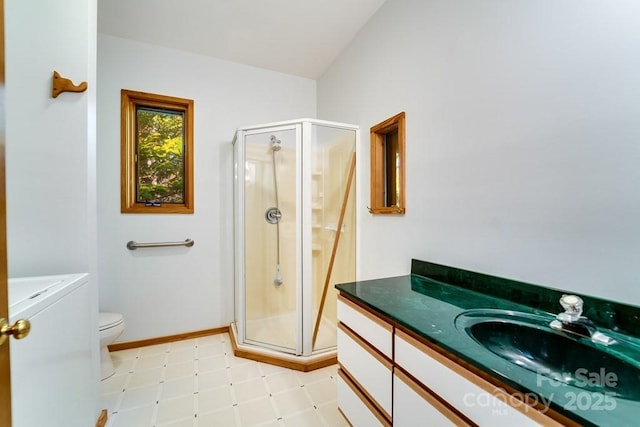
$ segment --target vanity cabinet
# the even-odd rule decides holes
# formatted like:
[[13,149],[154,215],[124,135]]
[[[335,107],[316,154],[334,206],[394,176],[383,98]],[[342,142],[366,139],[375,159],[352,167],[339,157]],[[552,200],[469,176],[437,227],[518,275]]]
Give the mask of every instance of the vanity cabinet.
[[382,426],[387,427],[392,426],[390,422],[363,392],[361,388],[346,374],[342,368],[338,368],[337,389],[339,405],[339,409],[352,426]]
[[486,425],[497,426],[562,426],[559,422],[508,393],[506,388],[499,387],[472,372],[456,361],[455,356],[448,357],[412,335],[386,321],[342,296],[338,297],[338,361],[340,366],[338,384],[338,406],[352,426],[393,425],[398,427],[423,425],[436,426]]
[[442,402],[437,399],[433,394],[407,375],[401,370],[395,368],[393,379],[393,425],[399,427],[404,427],[415,426],[418,420],[428,420],[429,427],[462,426],[470,426],[469,422],[453,411]]
[[496,386],[466,369],[403,331],[397,330],[394,337],[395,351],[394,363],[396,370],[406,371],[419,382],[426,391],[426,386],[432,393],[426,392],[437,401],[446,403],[447,407],[452,408],[463,417],[478,425],[505,426],[560,426],[561,424],[507,393],[505,389]]
[[339,408],[353,426],[391,425],[392,403],[392,381],[393,365],[392,360],[393,326],[344,298],[338,297],[338,361],[339,365],[338,390]]

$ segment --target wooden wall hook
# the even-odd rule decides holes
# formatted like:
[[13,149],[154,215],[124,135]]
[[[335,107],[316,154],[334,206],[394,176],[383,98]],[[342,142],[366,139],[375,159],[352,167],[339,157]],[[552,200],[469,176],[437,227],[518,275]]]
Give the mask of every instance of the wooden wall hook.
[[87,82],[82,82],[78,85],[76,85],[69,79],[61,76],[58,72],[54,70],[53,74],[52,89],[52,97],[55,98],[61,93],[66,92],[84,92],[87,88]]

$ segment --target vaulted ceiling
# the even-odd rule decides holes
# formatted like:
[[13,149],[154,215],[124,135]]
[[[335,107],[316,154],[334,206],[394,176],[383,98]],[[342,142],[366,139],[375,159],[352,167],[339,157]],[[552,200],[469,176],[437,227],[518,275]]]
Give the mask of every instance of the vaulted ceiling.
[[319,78],[331,63],[386,0],[165,0],[98,0],[98,31],[105,34],[187,51],[299,76],[315,79]]

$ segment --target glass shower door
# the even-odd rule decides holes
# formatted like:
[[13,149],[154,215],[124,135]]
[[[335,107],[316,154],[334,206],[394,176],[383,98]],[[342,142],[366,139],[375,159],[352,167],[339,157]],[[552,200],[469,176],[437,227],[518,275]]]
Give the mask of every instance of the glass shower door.
[[311,311],[313,315],[313,329],[311,337],[312,351],[317,352],[334,348],[337,344],[337,293],[334,284],[355,281],[356,226],[355,221],[355,154],[356,132],[353,128],[349,129],[322,124],[310,124],[311,156],[310,162],[311,176],[311,184],[310,188],[312,228],[311,235],[311,264],[312,268],[311,289]]
[[300,280],[299,256],[300,236],[298,195],[300,191],[297,175],[300,169],[299,149],[300,131],[299,125],[255,130],[245,134],[244,221],[244,258],[245,284],[244,288],[245,342],[258,344],[294,354],[300,354],[300,315],[298,311],[300,295],[298,284]]

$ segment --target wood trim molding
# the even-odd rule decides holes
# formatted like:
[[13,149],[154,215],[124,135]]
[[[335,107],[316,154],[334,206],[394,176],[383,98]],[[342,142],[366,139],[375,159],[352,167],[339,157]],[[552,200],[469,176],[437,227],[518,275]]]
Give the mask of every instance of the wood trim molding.
[[[431,343],[428,344],[411,334],[396,328],[396,335],[410,344],[425,354],[492,395],[504,402],[514,399],[521,401],[524,404],[511,407],[525,415],[540,425],[551,426],[580,426],[576,422],[550,409],[541,406],[543,405],[533,406],[519,398],[521,394],[514,389],[503,384],[497,385],[478,375],[478,370],[459,358],[438,347]],[[545,414],[540,411],[546,410]]]
[[457,426],[472,426],[474,424],[464,416],[460,414],[449,405],[444,402],[436,395],[415,380],[407,374],[400,368],[396,368],[394,371],[394,376],[417,394],[430,405]]
[[103,409],[101,412],[99,417],[95,425],[97,427],[105,427],[108,419],[108,414],[106,409]]
[[338,410],[342,416],[349,426],[350,427],[354,427],[353,425],[348,419],[346,415],[342,410],[342,409],[338,407]]
[[[5,158],[6,142],[6,106],[5,63],[5,0],[0,0],[0,316],[9,320],[8,298],[7,236],[6,227],[6,162]],[[11,379],[9,342],[0,347],[0,426],[11,426]]]
[[200,337],[225,333],[229,332],[229,326],[216,328],[184,333],[173,335],[128,342],[118,343],[112,344],[108,346],[109,351],[117,351],[148,346],[184,340]]
[[366,309],[360,305],[343,296],[341,292],[337,298],[341,302],[366,317],[370,320],[374,322],[389,332],[393,332],[393,325],[387,322],[379,316]]
[[[405,124],[406,120],[405,113],[401,112],[370,128],[370,202],[369,213],[374,214],[387,214],[404,215],[406,210],[405,197],[406,178],[405,165],[406,159]],[[385,194],[389,187],[388,183],[389,179],[399,187],[395,192],[395,204],[387,205],[390,201],[386,200]],[[388,141],[394,135],[393,140],[397,140],[396,150],[389,151]],[[395,163],[395,167],[388,166]],[[392,159],[396,161],[391,163]]]
[[[194,100],[136,91],[121,89],[121,212],[128,214],[194,214],[194,155],[193,151],[194,143]],[[184,113],[183,132],[184,199],[182,204],[163,204],[159,206],[148,206],[136,199],[137,175],[136,159],[138,154],[137,150],[136,109],[139,106],[179,112]]]
[[233,327],[229,327],[229,332],[232,348],[235,356],[290,369],[307,372],[333,365],[337,363],[337,356],[336,352],[328,352],[322,357],[317,357],[312,360],[304,360],[300,357],[295,357],[301,360],[294,360],[278,357],[275,355],[269,355],[259,351],[254,352],[249,349],[241,348],[237,345],[237,338]]
[[345,333],[345,334],[368,353],[372,355],[375,359],[383,365],[383,366],[391,371],[393,367],[392,361],[390,360],[365,340],[358,335],[342,322],[338,322],[338,329]]
[[341,378],[364,404],[366,405],[369,410],[380,422],[384,427],[391,427],[391,419],[389,415],[385,415],[377,405],[371,400],[371,396],[365,394],[366,392],[341,365],[339,365],[338,374]]

